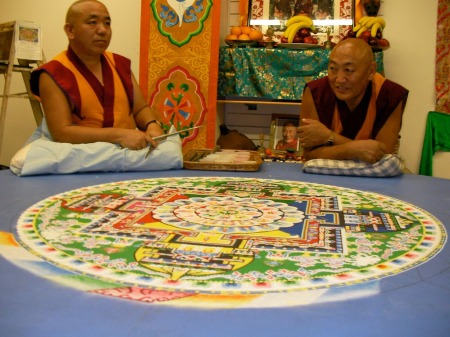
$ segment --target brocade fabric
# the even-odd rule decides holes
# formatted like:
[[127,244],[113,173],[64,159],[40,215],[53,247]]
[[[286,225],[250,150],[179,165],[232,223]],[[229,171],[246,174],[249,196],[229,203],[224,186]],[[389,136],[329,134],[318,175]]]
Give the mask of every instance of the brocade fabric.
[[[308,49],[261,48],[255,47],[225,47],[220,47],[219,62],[218,97],[232,97],[261,98],[275,100],[301,100],[303,90],[307,82],[326,76],[330,50],[320,48]],[[384,74],[383,57],[383,52],[375,52],[375,58],[377,65],[377,72]]]

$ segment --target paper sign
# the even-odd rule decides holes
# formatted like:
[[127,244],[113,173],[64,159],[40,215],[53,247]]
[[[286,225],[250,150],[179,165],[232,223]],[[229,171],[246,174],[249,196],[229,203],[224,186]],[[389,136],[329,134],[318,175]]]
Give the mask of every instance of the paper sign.
[[33,60],[42,60],[42,35],[41,26],[37,24],[30,22],[17,21],[15,28],[15,48],[16,58],[20,59]]

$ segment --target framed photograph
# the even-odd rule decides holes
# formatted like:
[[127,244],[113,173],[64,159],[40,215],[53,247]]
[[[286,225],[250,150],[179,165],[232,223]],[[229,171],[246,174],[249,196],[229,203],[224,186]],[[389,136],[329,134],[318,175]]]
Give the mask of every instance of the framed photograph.
[[[285,24],[288,19],[293,16],[301,13],[305,13],[314,20],[336,20],[349,19],[353,21],[349,26],[335,25],[317,26],[318,33],[326,34],[327,29],[331,29],[331,35],[345,35],[348,30],[352,28],[354,15],[354,0],[249,0],[249,25],[262,27],[260,28],[264,34],[270,26],[277,33],[285,30]],[[276,21],[266,21],[268,20],[279,20],[279,25],[275,24]],[[262,24],[258,25],[259,20]],[[269,22],[273,22],[272,26]]]
[[281,151],[285,151],[290,150],[299,151],[300,149],[299,143],[297,135],[297,128],[299,125],[299,118],[293,115],[283,114],[272,114],[271,127],[270,148]]

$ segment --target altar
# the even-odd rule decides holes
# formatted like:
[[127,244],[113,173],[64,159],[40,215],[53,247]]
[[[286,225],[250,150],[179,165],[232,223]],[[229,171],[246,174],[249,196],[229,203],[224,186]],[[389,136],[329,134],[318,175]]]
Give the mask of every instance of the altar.
[[[235,47],[221,46],[219,54],[218,94],[219,100],[225,100],[238,98],[249,98],[258,100],[293,101],[300,101],[305,84],[310,81],[327,75],[328,58],[331,51],[323,48],[301,49],[268,48],[248,47]],[[378,72],[384,74],[383,51],[374,52]]]

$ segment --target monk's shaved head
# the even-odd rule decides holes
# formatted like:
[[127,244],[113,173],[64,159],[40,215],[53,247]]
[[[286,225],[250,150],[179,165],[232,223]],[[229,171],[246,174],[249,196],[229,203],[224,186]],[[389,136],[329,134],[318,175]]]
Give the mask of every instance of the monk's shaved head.
[[102,3],[96,0],[79,0],[75,2],[69,7],[69,8],[66,14],[66,23],[71,23],[72,25],[74,21],[82,12],[82,8],[84,4],[89,3],[94,3],[92,2],[98,3],[102,5],[106,8]]
[[350,110],[353,111],[363,99],[366,89],[376,72],[377,67],[371,47],[363,39],[354,38],[344,40],[334,47],[330,54],[328,66],[328,78],[330,85],[338,99],[345,101]]
[[364,40],[357,38],[350,38],[345,40],[344,40],[335,46],[332,51],[330,55],[330,59],[337,55],[352,55],[356,62],[362,65],[366,66],[370,66],[374,61],[374,56],[371,48]]
[[102,2],[94,0],[78,0],[71,5],[68,10],[66,16],[66,22],[64,25],[64,30],[68,38],[70,47],[79,57],[82,56],[94,55],[96,57],[104,52],[108,48],[112,35],[111,22],[111,18],[107,8]]

